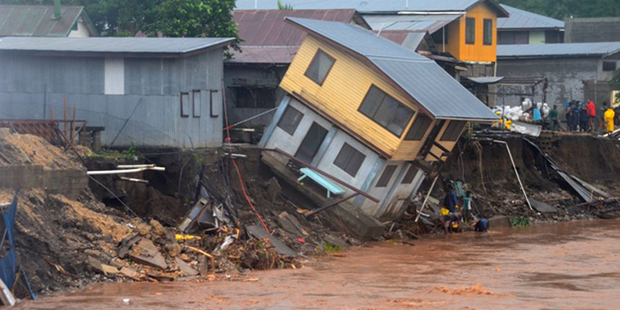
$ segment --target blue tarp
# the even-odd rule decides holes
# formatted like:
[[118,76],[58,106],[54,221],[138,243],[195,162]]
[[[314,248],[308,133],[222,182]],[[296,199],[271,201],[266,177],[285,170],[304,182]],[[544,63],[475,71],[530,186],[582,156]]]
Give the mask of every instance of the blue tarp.
[[[7,232],[5,243],[10,243],[11,247],[10,251],[0,260],[0,277],[9,289],[11,289],[15,280],[16,274],[16,254],[14,240],[14,227],[16,210],[18,197],[16,192],[13,201],[10,207],[2,215],[2,219],[4,223],[4,226]],[[4,230],[0,234],[0,240],[4,234]]]

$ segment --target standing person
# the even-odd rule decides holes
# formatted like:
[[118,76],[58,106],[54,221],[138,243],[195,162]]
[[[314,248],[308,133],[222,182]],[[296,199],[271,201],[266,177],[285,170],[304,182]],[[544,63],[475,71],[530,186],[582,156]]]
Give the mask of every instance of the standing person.
[[549,112],[550,126],[549,130],[558,130],[560,127],[558,117],[557,105],[553,105],[553,109]]
[[594,119],[596,115],[595,105],[594,102],[589,99],[588,100],[588,106],[589,124],[589,131],[593,130],[594,126]]
[[606,130],[608,134],[611,134],[614,130],[614,123],[615,113],[614,111],[610,106],[607,111],[604,114],[604,119],[606,126]]
[[471,191],[467,191],[465,195],[464,197],[463,195],[463,207],[462,209],[463,219],[467,222],[470,218],[472,207],[473,196]]
[[587,132],[589,128],[589,119],[590,121],[588,107],[586,104],[583,104],[580,109],[579,112],[579,125],[580,131],[585,132]]
[[572,131],[573,131],[572,125],[573,121],[573,113],[572,111],[573,101],[570,101],[566,107],[566,111],[565,116],[567,127],[569,132]]
[[444,199],[444,204],[445,208],[449,210],[450,213],[455,213],[456,211],[456,206],[458,205],[457,196],[455,190],[452,188],[448,188],[447,191],[446,195]]
[[577,101],[573,101],[573,103],[571,105],[571,131],[577,131],[579,123],[580,116],[579,109],[579,104]]
[[608,104],[605,100],[602,104],[601,110],[599,112],[600,120],[599,118],[599,123],[597,127],[597,131],[604,131],[606,124],[605,117],[605,113],[608,109]]

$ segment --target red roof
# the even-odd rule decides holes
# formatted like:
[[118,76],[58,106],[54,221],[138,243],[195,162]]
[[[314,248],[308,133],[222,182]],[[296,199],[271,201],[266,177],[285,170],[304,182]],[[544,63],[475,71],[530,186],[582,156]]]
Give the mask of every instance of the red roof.
[[254,63],[290,63],[300,45],[305,37],[306,33],[284,21],[286,17],[292,17],[349,23],[355,23],[369,29],[370,28],[355,9],[335,9],[333,10],[233,10],[233,19],[238,25],[239,36],[243,41],[241,45],[242,53],[235,53],[231,62]]

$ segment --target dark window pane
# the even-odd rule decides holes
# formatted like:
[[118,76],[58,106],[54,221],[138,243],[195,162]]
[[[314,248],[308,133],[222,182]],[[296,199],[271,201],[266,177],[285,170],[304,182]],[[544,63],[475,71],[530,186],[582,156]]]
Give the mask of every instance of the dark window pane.
[[603,71],[615,71],[616,69],[616,62],[614,61],[612,62],[607,61],[603,62]]
[[345,143],[341,149],[337,157],[334,162],[335,165],[353,177],[355,177],[364,160],[366,156],[349,145],[350,144]]
[[360,112],[369,117],[372,118],[374,117],[379,107],[386,96],[381,90],[373,86],[372,85],[360,107]]
[[466,122],[464,121],[450,121],[445,131],[440,140],[443,141],[455,141],[459,138],[464,126],[465,126]]
[[308,131],[297,152],[295,155],[298,158],[308,163],[310,163],[316,154],[324,139],[328,131],[324,128],[314,122]]
[[411,165],[408,170],[403,179],[402,184],[411,184],[416,175],[418,170],[415,166]]
[[360,107],[359,111],[373,120],[397,136],[400,137],[414,113],[411,109],[400,103],[372,84]]
[[444,28],[443,28],[439,30],[438,30],[431,35],[431,37],[434,43],[438,45],[446,44],[450,43],[448,41],[448,29]]
[[322,85],[329,71],[335,62],[334,58],[333,58],[321,50],[318,50],[315,56],[311,62],[305,74],[308,77],[317,83],[317,84]]
[[529,44],[529,32],[525,31],[514,32],[515,39],[515,43],[513,44]]
[[377,183],[376,187],[386,187],[391,179],[393,174],[395,171],[397,167],[396,165],[388,165],[384,170],[378,182]]
[[492,45],[493,31],[493,21],[489,19],[484,19],[483,31],[484,35],[483,42],[484,45]]
[[401,136],[412,117],[414,112],[408,108],[403,105],[399,105],[392,121],[388,126],[388,130],[397,135],[397,136]]
[[373,119],[383,127],[388,127],[399,105],[396,101],[387,96],[385,96],[382,102]]
[[414,122],[407,135],[404,140],[417,141],[422,140],[432,121],[431,118],[424,114],[420,113]]
[[295,131],[304,115],[299,111],[291,106],[288,106],[282,116],[277,126],[279,127],[291,135],[294,135]]
[[276,88],[266,87],[262,88],[244,87],[232,87],[233,96],[235,105],[235,107],[246,108],[271,108],[275,107],[276,99]]
[[469,44],[474,44],[475,42],[475,19],[473,18],[466,18],[466,43]]

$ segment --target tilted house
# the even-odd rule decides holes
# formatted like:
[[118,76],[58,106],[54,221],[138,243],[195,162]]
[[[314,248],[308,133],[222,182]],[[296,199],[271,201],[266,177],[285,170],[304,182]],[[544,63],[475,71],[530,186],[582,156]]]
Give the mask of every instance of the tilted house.
[[[261,142],[261,147],[278,148],[376,198],[378,204],[360,195],[348,202],[374,218],[390,218],[401,214],[404,203],[418,189],[426,174],[420,167],[428,167],[431,163],[445,160],[468,122],[487,122],[495,120],[496,116],[483,104],[433,61],[355,25],[341,23],[289,18],[290,22],[307,31],[308,35],[299,49],[280,86],[287,92]],[[263,152],[263,160],[281,175],[287,175],[286,166],[289,159],[272,152]]]
[[[281,100],[284,93],[278,86],[303,40],[305,36],[305,32],[285,22],[285,17],[293,17],[350,23],[354,23],[369,28],[359,13],[352,9],[338,9],[334,10],[236,10],[232,12],[242,43],[240,44],[241,52],[233,52],[233,57],[225,62],[225,73],[226,99],[229,123],[235,123],[274,109]],[[274,113],[268,113],[260,117],[248,121],[244,126],[268,125]]]
[[235,39],[229,38],[59,38],[5,37],[0,39],[0,119],[50,119],[53,108],[56,120],[63,116],[63,102],[65,95],[68,109],[76,108],[76,119],[87,121],[87,126],[104,127],[101,137],[101,144],[121,147],[133,144],[144,147],[219,147],[222,143],[223,113],[222,109],[223,49]]

